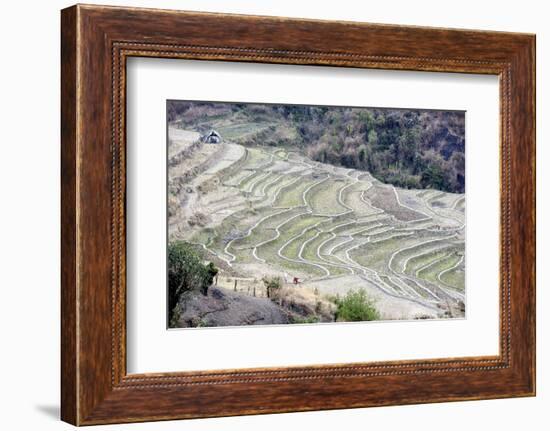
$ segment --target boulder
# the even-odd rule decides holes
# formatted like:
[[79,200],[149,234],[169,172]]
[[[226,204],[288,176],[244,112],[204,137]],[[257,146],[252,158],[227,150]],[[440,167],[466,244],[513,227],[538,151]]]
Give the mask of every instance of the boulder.
[[205,327],[228,326],[258,325],[284,324],[289,323],[288,313],[268,298],[259,298],[217,287],[211,287],[206,296],[194,291],[188,292],[183,295],[178,306],[179,312],[178,327]]

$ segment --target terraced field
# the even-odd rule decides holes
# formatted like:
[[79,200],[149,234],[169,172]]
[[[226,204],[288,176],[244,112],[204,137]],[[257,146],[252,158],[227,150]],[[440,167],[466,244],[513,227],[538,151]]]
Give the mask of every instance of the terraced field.
[[[184,187],[175,188],[181,169],[169,170],[170,197],[169,239],[184,239],[203,249],[220,268],[223,276],[261,279],[265,275],[279,275],[289,283],[296,277],[301,281],[297,288],[307,286],[328,294],[343,293],[352,288],[365,287],[382,304],[386,301],[386,318],[463,317],[465,299],[464,222],[465,200],[463,195],[430,190],[405,190],[381,183],[368,173],[314,162],[295,152],[279,148],[265,147],[246,147],[225,141],[204,150],[203,160],[191,179],[186,179]],[[392,313],[390,309],[396,304],[403,305],[398,312]]]

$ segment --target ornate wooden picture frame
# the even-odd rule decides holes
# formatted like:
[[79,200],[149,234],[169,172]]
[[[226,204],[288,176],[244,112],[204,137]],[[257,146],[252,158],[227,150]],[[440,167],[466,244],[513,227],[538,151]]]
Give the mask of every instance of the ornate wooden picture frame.
[[[62,11],[61,43],[62,199],[62,235],[61,416],[64,421],[79,425],[331,409],[524,396],[535,395],[535,39],[534,35],[340,22],[78,5]],[[500,355],[494,356],[274,368],[144,374],[126,373],[126,234],[125,230],[126,156],[126,59],[137,56],[142,57],[337,66],[359,68],[470,73],[498,75],[500,84],[501,215],[500,222]]]

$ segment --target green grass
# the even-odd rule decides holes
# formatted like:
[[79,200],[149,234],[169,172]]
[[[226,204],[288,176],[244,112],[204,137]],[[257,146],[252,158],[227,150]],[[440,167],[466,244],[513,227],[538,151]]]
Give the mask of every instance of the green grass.
[[216,129],[221,135],[223,139],[234,140],[241,139],[246,136],[254,134],[259,132],[265,129],[272,124],[268,122],[245,122],[243,123],[239,123],[227,125],[221,125]]
[[[328,261],[337,265],[343,265],[343,262],[333,255],[327,255],[328,251],[334,246],[344,241],[346,238],[339,237],[335,237],[324,245],[320,251],[320,254]],[[309,255],[315,254],[315,258],[318,259],[316,256],[316,252],[317,244],[315,248],[307,247],[305,251],[307,251]],[[340,273],[337,267],[330,266],[331,273]],[[348,274],[351,272],[344,268],[340,268],[343,274]],[[329,235],[328,233],[324,239],[328,239]],[[336,249],[335,253],[337,253],[339,249]]]
[[[394,230],[388,230],[377,232],[379,231],[369,232],[370,241],[374,244],[381,244],[386,241],[391,239],[397,234],[396,238],[405,238],[409,235],[407,233]],[[385,226],[384,229],[388,229]]]
[[271,154],[267,152],[257,148],[251,148],[247,148],[248,156],[245,163],[244,168],[252,169],[256,169],[257,167],[262,165],[269,161],[271,157]]
[[306,228],[311,227],[323,219],[322,218],[308,215],[305,216],[296,218],[280,229],[281,233],[281,236],[275,240],[258,247],[257,253],[259,257],[264,259],[270,263],[291,270],[304,272],[305,271],[317,276],[325,275],[325,272],[311,265],[290,262],[278,256],[277,251],[290,239],[301,233]]
[[431,206],[438,208],[448,208],[452,206],[455,202],[459,195],[451,193],[441,193],[443,194],[436,195],[432,198],[428,200]]
[[347,235],[358,236],[368,234],[369,230],[372,230],[385,227],[386,226],[377,226],[381,223],[377,220],[369,220],[367,221],[359,222],[355,224],[348,225],[334,231],[339,235]]
[[316,253],[318,248],[321,243],[331,237],[330,233],[321,233],[313,240],[308,243],[304,248],[303,257],[309,260],[316,261],[320,261]]
[[225,255],[224,249],[231,236],[234,237],[244,234],[250,226],[249,221],[253,218],[260,216],[262,212],[247,210],[238,211],[225,218],[220,225],[215,229],[215,233],[210,242],[210,248],[223,256]]
[[287,187],[285,187],[280,191],[274,204],[275,207],[280,207],[287,208],[285,207],[304,206],[303,194],[306,189],[313,183],[313,180],[304,178],[297,181],[298,182],[293,183]]
[[447,272],[441,276],[441,279],[444,283],[457,289],[457,290],[464,291],[465,287],[465,274],[463,270],[458,268],[456,268]]
[[[278,190],[281,189],[281,194],[285,187],[290,185],[296,178],[291,175],[285,175],[283,174],[279,180],[270,185],[266,189],[266,195],[270,198],[269,202],[273,204],[273,199]],[[281,175],[279,174],[273,174],[276,175]]]
[[341,213],[348,210],[348,209],[342,206],[338,201],[339,190],[347,184],[343,181],[327,180],[312,188],[309,192],[306,198],[310,204],[314,212],[321,214],[325,214],[329,215]]
[[317,232],[316,228],[312,228],[307,231],[302,235],[300,237],[296,238],[286,246],[282,252],[283,256],[293,259],[299,259],[298,255],[303,243],[308,240],[314,237]]
[[[302,258],[310,262],[317,263],[326,267],[330,271],[331,275],[339,275],[350,274],[347,269],[334,266],[328,264],[319,258],[316,253],[318,245],[331,236],[329,233],[321,233],[314,239],[307,243],[302,252]],[[314,238],[318,231],[317,229],[312,229],[303,236],[293,241],[285,250],[284,254],[285,256],[297,258],[300,249],[303,243],[310,239]],[[292,248],[286,253],[288,247]],[[337,264],[342,262],[332,262]],[[323,226],[321,225],[317,227]]]
[[[392,261],[392,268],[397,271],[401,272],[406,261],[408,259],[419,254],[428,253],[432,251],[438,250],[446,248],[448,250],[454,246],[452,239],[445,239],[446,233],[441,234],[437,233],[425,232],[420,231],[408,238],[408,239],[416,241],[408,248],[396,254]],[[424,243],[429,240],[431,242]]]
[[275,266],[280,268],[284,271],[288,272],[290,275],[299,274],[305,274],[309,277],[321,277],[327,275],[324,271],[315,266],[304,263],[300,263],[287,261],[283,259],[279,259],[275,262],[273,262]]
[[259,170],[258,171],[254,171],[254,174],[244,179],[238,186],[241,191],[248,191],[248,189],[251,183],[255,182],[258,178],[264,175],[266,173]]
[[363,191],[366,187],[365,183],[359,182],[347,188],[346,188],[342,194],[342,199],[346,205],[350,206],[354,210],[354,214],[359,217],[373,214],[377,214],[378,210],[363,201],[361,198]]
[[230,186],[236,186],[246,178],[252,174],[252,171],[248,170],[241,170],[232,173],[229,175],[223,177],[222,181],[225,185]]
[[[437,277],[441,272],[454,266],[460,259],[460,255],[453,253],[436,262],[428,267],[418,272],[418,277],[433,283],[438,284],[440,283]],[[465,283],[462,280],[462,290]],[[456,288],[460,288],[460,286],[456,286]]]
[[206,228],[199,231],[191,238],[191,242],[193,243],[197,243],[201,244],[208,245],[212,238],[216,236],[216,232],[212,229],[211,229]]
[[[244,238],[237,239],[232,243],[232,247],[237,248],[242,248],[253,247],[258,243],[268,239],[275,235],[274,226],[267,227],[268,221],[269,221],[275,218],[281,219],[282,215],[269,218],[264,222],[259,224],[250,234],[250,235]],[[245,233],[259,220],[269,215],[276,214],[276,211],[270,208],[266,207],[257,211],[253,218],[242,222],[243,233]],[[234,223],[235,219],[229,219],[226,223],[222,224],[218,232],[230,230],[235,227],[232,223]],[[236,227],[242,226],[238,221]],[[288,214],[285,218],[289,218]]]
[[304,213],[304,209],[296,209],[286,210],[271,208],[265,214],[274,214],[272,216],[262,222],[254,231],[259,231],[265,229],[273,229],[293,216]]
[[375,243],[368,243],[352,251],[351,254],[352,258],[363,266],[371,268],[384,273],[388,271],[387,264],[392,254],[396,251],[407,246],[416,244],[418,242],[418,238],[405,237],[397,237],[395,238],[391,238]]
[[288,153],[284,150],[278,150],[274,153],[276,157],[282,160],[287,160],[288,158]]
[[416,271],[425,266],[437,260],[442,258],[448,254],[448,250],[444,249],[437,249],[413,258],[409,260],[406,267],[405,272],[411,275],[416,276]]
[[[261,192],[264,186],[270,182],[275,180],[280,175],[276,174],[270,173],[260,180],[256,182],[250,190],[251,195],[254,196],[261,196]],[[266,189],[266,196],[267,194],[267,187]],[[276,183],[278,182],[277,180]]]
[[253,199],[259,195],[260,195],[260,191],[263,183],[272,179],[270,172],[264,172],[252,180],[254,181],[249,182],[248,185],[244,191],[245,191],[250,199]]

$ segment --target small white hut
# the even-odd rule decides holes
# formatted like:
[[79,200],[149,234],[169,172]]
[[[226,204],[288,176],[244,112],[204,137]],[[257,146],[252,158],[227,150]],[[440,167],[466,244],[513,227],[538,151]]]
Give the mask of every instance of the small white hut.
[[220,134],[216,131],[212,129],[209,133],[203,136],[203,142],[207,143],[216,144],[220,143],[222,139]]

